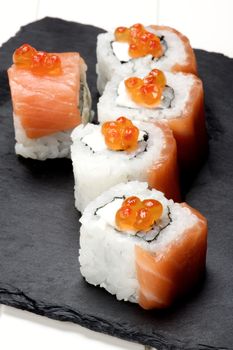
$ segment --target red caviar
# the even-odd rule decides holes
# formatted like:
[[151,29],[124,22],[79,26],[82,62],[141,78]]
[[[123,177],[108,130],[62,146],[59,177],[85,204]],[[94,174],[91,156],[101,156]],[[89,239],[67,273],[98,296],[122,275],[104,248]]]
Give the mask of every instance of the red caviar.
[[144,231],[146,232],[150,230],[153,225],[161,216],[163,212],[163,208],[162,204],[158,201],[153,199],[148,199],[141,201],[137,196],[131,196],[124,200],[121,207],[116,214],[116,224],[119,229],[123,231],[127,230],[132,231]]
[[102,126],[101,131],[105,138],[105,143],[109,149],[118,151],[121,150],[125,150],[130,151],[134,150],[137,146],[139,133],[139,129],[135,126],[133,124],[130,120],[122,116],[115,121],[111,122],[105,122]]
[[163,53],[163,49],[159,38],[153,33],[147,31],[143,25],[138,22],[129,28],[125,27],[120,27],[116,28],[115,33],[114,32],[116,41],[125,42],[129,43],[129,55],[133,58],[142,57],[150,54],[154,57],[159,58]]
[[124,42],[128,42],[130,39],[130,32],[128,28],[126,27],[118,27],[115,31],[115,37],[117,41]]
[[165,76],[163,72],[157,69],[153,69],[143,80],[137,77],[132,77],[125,80],[125,84],[127,92],[135,103],[139,104],[148,108],[153,108],[159,104],[162,96],[162,92],[166,84],[166,80]]
[[13,62],[19,67],[26,69],[31,70],[33,74],[42,75],[61,75],[61,61],[58,55],[52,54],[47,53],[42,51],[38,51],[32,47],[28,44],[25,44],[20,47],[16,49],[13,55]]
[[163,88],[165,87],[166,83],[166,78],[164,74],[161,70],[157,69],[153,69],[143,80],[144,84],[151,83],[153,83],[159,85]]
[[32,57],[36,54],[36,50],[34,48],[27,44],[25,44],[23,45],[17,49],[15,51],[13,55],[13,62],[19,66],[24,67],[26,67],[31,64],[30,63],[32,59]]

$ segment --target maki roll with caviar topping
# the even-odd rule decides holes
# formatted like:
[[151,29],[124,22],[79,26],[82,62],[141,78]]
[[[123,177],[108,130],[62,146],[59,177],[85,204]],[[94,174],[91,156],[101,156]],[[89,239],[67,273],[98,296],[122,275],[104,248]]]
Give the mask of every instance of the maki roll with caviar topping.
[[149,122],[160,121],[168,125],[172,130],[177,143],[178,158],[181,168],[188,169],[195,169],[202,161],[206,152],[207,144],[207,139],[204,112],[204,101],[203,86],[201,80],[192,74],[184,73],[173,73],[154,69],[150,71],[136,72],[132,75],[125,76],[120,74],[114,75],[112,79],[106,86],[105,90],[98,103],[98,120],[102,123],[113,118],[113,115],[125,115],[132,120],[151,121]]
[[179,204],[165,198],[162,193],[154,189],[150,190],[147,183],[133,181],[126,184],[118,184],[102,194],[87,206],[81,219],[80,254],[79,258],[82,274],[88,283],[104,288],[110,293],[115,295],[117,299],[137,303],[144,309],[163,308],[171,306],[174,301],[189,292],[198,284],[204,273],[205,269],[207,242],[207,223],[205,218],[197,211],[184,203]]
[[183,35],[174,29],[169,27],[151,25],[146,27],[139,23],[128,27],[119,27],[115,29],[114,33],[109,32],[107,33],[99,34],[97,41],[97,72],[98,76],[97,85],[100,93],[102,94],[106,84],[112,77],[114,73],[119,73],[119,71],[130,74],[142,68],[147,69],[157,68],[174,72],[185,72],[197,74],[196,59],[188,39]]
[[16,154],[29,158],[44,160],[48,158],[57,158],[70,157],[71,131],[82,122],[86,123],[90,120],[91,114],[91,99],[89,90],[86,81],[86,72],[87,68],[85,62],[77,52],[55,53],[50,53],[38,51],[26,43],[14,52],[13,59],[13,65],[9,68],[8,73],[13,106],[13,115],[16,143],[15,148]]
[[167,197],[179,201],[180,195],[177,168],[177,164],[176,143],[171,131],[166,125],[158,122],[150,123],[139,121],[131,121],[125,117],[120,117],[115,120],[110,122],[106,122],[102,125],[89,124],[80,126],[75,129],[72,134],[73,143],[71,147],[71,155],[73,166],[75,185],[75,204],[78,210],[82,212],[88,203],[110,187],[119,183],[134,180],[147,181],[151,187],[155,188],[165,193]]

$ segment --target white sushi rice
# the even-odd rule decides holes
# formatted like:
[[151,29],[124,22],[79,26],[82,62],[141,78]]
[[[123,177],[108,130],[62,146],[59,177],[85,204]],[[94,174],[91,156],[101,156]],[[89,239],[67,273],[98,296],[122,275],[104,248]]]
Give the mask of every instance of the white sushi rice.
[[[123,74],[130,74],[143,68],[147,68],[149,70],[156,68],[169,71],[176,64],[185,65],[187,58],[185,49],[182,41],[177,34],[167,30],[162,30],[156,31],[150,27],[147,27],[147,30],[154,33],[158,36],[164,36],[167,46],[167,50],[161,58],[157,60],[152,60],[152,56],[148,55],[142,58],[132,59],[125,63],[121,63],[117,56],[114,53],[111,43],[114,42],[114,34],[110,32],[99,34],[97,40],[97,72],[98,76],[97,81],[97,86],[101,95],[103,93],[106,83],[110,80],[114,74],[122,71]],[[123,53],[121,52],[125,50],[125,43],[123,43],[123,47],[119,51],[119,44],[116,53],[119,52],[119,58]],[[124,53],[124,59],[128,56]]]
[[[101,125],[88,124],[85,126],[81,125],[76,128],[71,135],[73,142],[71,149],[71,155],[73,166],[75,185],[75,205],[78,210],[82,212],[88,203],[100,194],[115,184],[132,180],[148,181],[148,173],[157,162],[161,162],[161,153],[165,145],[165,141],[162,129],[153,124],[140,122],[133,123],[142,131],[146,131],[149,136],[148,140],[138,143],[139,150],[129,153],[126,151],[115,151],[109,150],[105,144],[104,137],[101,132]],[[144,151],[146,146],[147,152]]]
[[[97,106],[98,110],[98,120],[102,123],[108,120],[112,120],[115,115],[123,115],[127,114],[127,117],[133,120],[142,120],[146,121],[177,118],[182,117],[184,110],[185,112],[186,105],[190,98],[190,94],[194,83],[194,76],[191,74],[178,73],[164,72],[167,81],[167,85],[174,89],[174,98],[171,103],[171,107],[163,109],[155,108],[154,109],[142,107],[134,103],[128,94],[124,86],[124,79],[125,79],[131,76],[122,76],[122,74],[115,74],[110,82],[107,83],[103,94],[100,98]],[[144,72],[140,71],[133,75],[139,77],[144,77],[150,72],[144,69]]]
[[[154,190],[149,190],[147,183],[133,181],[123,184],[118,184],[102,194],[87,206],[80,220],[82,225],[80,232],[80,254],[79,258],[81,267],[81,273],[90,284],[97,285],[104,288],[111,294],[116,295],[117,299],[134,302],[138,302],[139,290],[139,286],[136,275],[135,258],[135,244],[143,248],[154,253],[164,251],[170,243],[179,240],[186,230],[196,224],[198,218],[187,208],[183,207],[179,204],[175,203],[171,200],[167,200],[161,192]],[[130,196],[137,195],[141,200],[153,198],[161,202],[164,210],[162,219],[167,218],[167,208],[169,208],[172,221],[160,234],[157,239],[149,243],[143,239],[124,232],[117,231],[114,223],[109,223],[109,219],[113,214],[113,207],[110,203],[114,197]],[[114,210],[116,212],[122,204],[120,200]],[[96,209],[105,206],[105,212]]]
[[20,118],[15,115],[12,117],[14,118],[15,138],[16,139],[15,150],[16,154],[21,156],[25,158],[30,158],[40,160],[59,158],[70,157],[70,151],[71,139],[70,135],[72,130],[67,131],[63,131],[50,135],[32,139],[27,137],[24,129],[21,124]]

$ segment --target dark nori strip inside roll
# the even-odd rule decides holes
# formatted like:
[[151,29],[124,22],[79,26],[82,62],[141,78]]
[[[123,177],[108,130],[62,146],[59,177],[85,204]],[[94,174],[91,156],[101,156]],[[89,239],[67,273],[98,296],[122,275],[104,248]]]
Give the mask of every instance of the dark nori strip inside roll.
[[[143,136],[143,140],[141,140],[137,143],[146,142],[147,142],[149,138],[149,135],[147,131],[143,130],[142,130],[145,134]],[[129,157],[129,160],[135,158],[140,154],[145,153],[143,152],[147,152],[147,144],[146,144],[144,149],[134,155],[133,157]],[[79,139],[81,140],[79,141],[82,141],[85,146],[89,148],[90,151],[94,154],[96,153],[89,145],[84,142],[83,141],[83,137]],[[116,151],[108,150],[111,152],[125,152],[125,150],[120,150]]]
[[[167,206],[168,210],[168,216],[169,222],[163,227],[161,227],[153,239],[149,240],[145,239],[145,238],[148,233],[148,232],[143,235],[145,236],[139,236],[137,232],[136,235],[136,236],[143,239],[144,240],[149,243],[157,239],[162,231],[171,224],[172,221],[170,208],[168,207]],[[152,228],[151,232],[153,230]]]

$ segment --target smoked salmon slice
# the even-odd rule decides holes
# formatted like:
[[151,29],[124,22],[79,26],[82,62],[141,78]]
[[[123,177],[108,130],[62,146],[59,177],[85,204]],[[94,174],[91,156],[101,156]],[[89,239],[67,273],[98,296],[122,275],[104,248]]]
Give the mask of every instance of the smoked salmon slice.
[[200,277],[204,272],[205,266],[207,243],[207,221],[200,213],[183,202],[181,205],[189,209],[197,218],[197,223],[190,228],[185,229],[182,235],[179,239],[172,242],[165,248],[155,253],[146,250],[138,245],[135,246],[135,254],[137,278],[139,285],[139,305],[145,309],[162,308],[170,306],[174,301],[192,288],[197,282]]
[[162,130],[164,138],[164,145],[159,159],[154,163],[152,168],[148,172],[148,177],[147,181],[150,187],[158,190],[164,193],[167,198],[171,198],[175,201],[179,202],[181,200],[178,169],[177,162],[177,149],[176,142],[174,138],[171,130],[165,123],[159,122],[154,122],[154,124]]
[[62,53],[55,54],[61,59],[62,74],[54,76],[45,75],[41,76],[35,75],[29,70],[20,68],[14,64],[9,68],[8,72],[13,104],[14,116],[20,118],[21,124],[25,131],[28,138],[33,139],[71,129],[80,124],[81,120],[79,108],[80,77],[81,71],[85,65],[79,54],[74,52]]
[[177,118],[173,118],[166,121],[172,130],[177,143],[178,160],[181,168],[186,170],[189,169],[189,170],[197,168],[202,162],[206,154],[208,141],[207,140],[207,135],[205,123],[204,102],[204,97],[203,86],[201,80],[195,76],[193,76],[193,82],[189,97],[183,110],[182,115],[177,116]]

